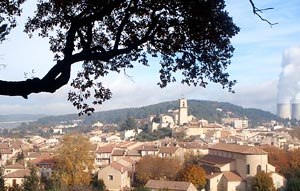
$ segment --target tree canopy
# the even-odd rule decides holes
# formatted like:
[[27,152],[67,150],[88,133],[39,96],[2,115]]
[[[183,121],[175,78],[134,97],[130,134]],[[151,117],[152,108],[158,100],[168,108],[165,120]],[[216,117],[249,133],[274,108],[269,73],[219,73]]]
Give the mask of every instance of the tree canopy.
[[135,171],[135,178],[137,182],[137,184],[142,184],[142,185],[146,184],[148,180],[153,179],[158,179],[175,180],[177,174],[180,169],[181,165],[179,160],[174,158],[163,158],[152,156],[148,156],[143,158],[137,163]]
[[88,139],[82,135],[78,135],[74,134],[75,135],[67,135],[63,137],[62,143],[60,147],[56,151],[55,179],[59,180],[61,185],[64,187],[70,187],[70,189],[74,189],[75,187],[82,186],[88,186],[91,181],[91,171],[93,168],[93,157],[91,152],[91,145]]
[[255,191],[275,191],[275,189],[272,178],[269,173],[267,173],[263,171],[261,171],[256,174],[253,180],[252,190]]
[[187,165],[189,166],[184,166],[178,173],[178,180],[191,182],[194,185],[200,190],[204,188],[206,183],[206,176],[205,172],[203,168],[197,165]]
[[[82,66],[82,70],[78,72],[77,76],[71,83],[75,90],[68,93],[68,98],[81,113],[90,113],[94,111],[90,104],[100,104],[104,101],[110,99],[112,95],[111,91],[102,84],[101,79],[111,72],[119,72],[140,64],[147,66],[154,63],[148,63],[149,57],[159,57],[161,65],[159,87],[165,87],[169,83],[176,81],[173,73],[182,72],[181,82],[190,85],[206,87],[209,81],[221,84],[223,88],[233,91],[232,87],[237,82],[229,79],[229,75],[226,71],[234,50],[230,40],[239,30],[225,9],[225,0],[192,0],[188,1],[182,0],[159,1],[155,0],[72,0],[68,1],[58,0],[40,0],[37,4],[37,9],[32,17],[28,18],[24,31],[31,36],[36,32],[41,37],[49,39],[50,49],[55,55],[56,64],[51,68],[45,76],[21,81],[0,81],[0,95],[19,96],[26,98],[32,93],[48,92],[52,93],[69,82],[72,65],[79,62]],[[26,0],[0,1],[0,40],[3,40],[11,28],[15,26],[15,16],[21,13],[20,5]],[[257,13],[257,8],[252,10]],[[87,101],[92,97],[92,101]]]

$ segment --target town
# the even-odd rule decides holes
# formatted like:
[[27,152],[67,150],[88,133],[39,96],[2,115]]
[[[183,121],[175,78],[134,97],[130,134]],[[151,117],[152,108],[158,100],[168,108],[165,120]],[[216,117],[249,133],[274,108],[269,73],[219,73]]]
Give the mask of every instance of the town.
[[[285,190],[292,176],[287,168],[296,172],[298,167],[285,166],[278,158],[277,154],[284,158],[284,153],[290,154],[297,151],[300,145],[300,141],[289,133],[284,126],[279,125],[274,121],[270,121],[267,127],[261,126],[254,128],[249,128],[247,118],[222,118],[222,123],[210,123],[204,119],[199,119],[189,114],[188,100],[181,98],[178,102],[178,109],[170,110],[168,114],[150,115],[147,119],[139,120],[129,117],[121,131],[106,131],[109,127],[113,129],[114,124],[104,124],[100,121],[93,124],[90,132],[76,134],[66,131],[78,126],[79,121],[75,121],[71,124],[58,125],[51,127],[52,135],[48,138],[35,135],[18,138],[1,137],[1,154],[0,163],[3,168],[2,174],[6,188],[20,188],[32,174],[32,170],[39,179],[50,180],[57,171],[60,157],[66,157],[65,161],[70,159],[74,153],[81,160],[76,150],[88,150],[86,155],[90,155],[90,166],[86,163],[81,171],[87,173],[95,179],[97,184],[102,186],[95,190],[198,190],[219,191],[223,190],[230,191],[234,190],[245,191],[255,190],[255,182],[261,172],[272,179],[271,186],[276,190]],[[159,137],[154,141],[138,140],[138,135],[144,132],[136,125],[143,122],[149,133],[156,133],[169,136]],[[73,177],[66,183],[74,189],[85,190],[89,189],[80,187],[84,178],[77,179]],[[47,190],[45,185],[41,186],[43,181],[38,181],[40,190]],[[184,174],[192,173],[195,178],[187,178]],[[299,155],[293,162],[290,157],[290,163],[299,161]],[[199,170],[191,172],[191,167]],[[78,172],[75,176],[84,176]],[[66,143],[65,151],[61,150]],[[78,165],[74,160],[69,162]],[[92,146],[82,146],[87,143]],[[71,150],[70,156],[66,155]]]

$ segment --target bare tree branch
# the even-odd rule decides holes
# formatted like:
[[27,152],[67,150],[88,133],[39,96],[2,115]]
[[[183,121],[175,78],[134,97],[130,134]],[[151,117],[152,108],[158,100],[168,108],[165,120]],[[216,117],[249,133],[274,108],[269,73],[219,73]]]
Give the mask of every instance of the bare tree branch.
[[261,15],[263,12],[264,11],[271,10],[275,8],[266,8],[260,9],[256,7],[253,1],[254,0],[249,0],[250,3],[252,7],[253,13],[259,17],[262,21],[266,22],[272,27],[274,25],[279,24],[276,22],[277,23],[273,23],[266,19]]

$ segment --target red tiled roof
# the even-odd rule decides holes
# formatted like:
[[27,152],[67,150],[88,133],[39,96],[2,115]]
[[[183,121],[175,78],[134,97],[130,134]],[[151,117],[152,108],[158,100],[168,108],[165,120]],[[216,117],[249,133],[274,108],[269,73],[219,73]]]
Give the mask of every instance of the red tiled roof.
[[112,156],[124,156],[125,155],[125,151],[120,149],[114,149],[112,153]]
[[178,143],[180,147],[188,149],[195,149],[199,148],[197,149],[203,148],[207,148],[206,144],[205,146],[203,142],[180,142]]
[[129,170],[128,169],[126,166],[125,166],[119,163],[114,161],[114,162],[111,163],[110,166],[115,169],[121,172],[122,173]]
[[128,150],[128,153],[127,151],[126,156],[141,156],[141,154],[136,150]]
[[175,154],[178,149],[178,147],[162,147],[159,149],[159,153],[160,153]]
[[211,164],[217,166],[224,165],[232,162],[236,160],[235,159],[222,157],[213,155],[206,155],[202,157],[202,159],[201,157],[199,161],[202,162]]
[[119,160],[123,160],[127,162],[133,164],[137,162],[128,157],[124,157]]
[[267,152],[257,147],[253,146],[249,146],[233,144],[217,143],[219,144],[212,145],[209,149],[219,150],[231,152],[244,154],[255,155],[266,155],[267,153]]
[[13,154],[12,149],[8,148],[1,148],[0,151],[1,154],[12,154],[12,152]]
[[219,172],[217,173],[212,173],[206,176],[207,179],[212,179],[220,175],[221,174],[223,174]]
[[143,145],[139,147],[138,150],[147,151],[157,151],[160,150],[156,147],[158,146],[153,145]]
[[107,146],[99,147],[98,148],[96,152],[99,153],[111,153],[115,147],[114,145],[105,145]]
[[171,190],[187,190],[192,183],[191,182],[179,181],[174,181],[156,180],[150,180],[146,183],[145,187],[148,188],[155,189],[159,190],[160,189],[166,190],[164,189]]
[[20,169],[22,170],[18,170],[11,173],[9,173],[4,176],[6,178],[24,178],[26,176],[30,176],[30,170],[28,169]]
[[5,169],[25,169],[25,166],[21,164],[16,163],[14,164],[13,164],[5,166]]
[[225,171],[227,172],[223,172],[224,177],[228,180],[227,181],[231,182],[232,181],[242,181],[243,180],[241,176],[240,176],[235,172],[229,171]]
[[9,144],[7,143],[0,143],[0,149],[5,149],[9,148]]

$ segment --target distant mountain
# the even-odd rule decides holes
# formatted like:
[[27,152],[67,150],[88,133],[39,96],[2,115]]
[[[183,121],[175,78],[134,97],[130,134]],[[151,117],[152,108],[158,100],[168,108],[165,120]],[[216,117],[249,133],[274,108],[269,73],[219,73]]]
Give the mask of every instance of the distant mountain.
[[42,117],[45,117],[45,115],[40,115],[22,114],[8,114],[6,115],[0,115],[0,128],[13,128],[18,126],[23,122],[28,122],[35,121]]
[[[248,118],[249,122],[254,125],[262,124],[264,122],[275,120],[280,120],[277,116],[269,112],[258,109],[250,108],[245,108],[226,102],[207,101],[199,100],[188,100],[188,111],[189,115],[193,115],[199,119],[205,119],[211,122],[220,122],[221,118],[226,117],[233,117]],[[147,118],[147,116],[152,115],[168,114],[168,110],[174,110],[178,109],[178,101],[169,101],[147,106],[136,108],[130,108],[114,110],[98,112],[96,112],[90,116],[80,117],[76,114],[57,116],[44,117],[37,120],[37,123],[45,125],[48,124],[55,124],[63,122],[69,122],[75,120],[82,119],[85,124],[90,124],[94,122],[99,121],[106,123],[120,123],[127,119],[129,116],[133,117],[137,119]]]
[[45,117],[45,115],[37,114],[38,115],[28,114],[8,114],[6,115],[0,115],[0,122],[7,122],[24,121],[31,121],[36,120],[42,117]]

